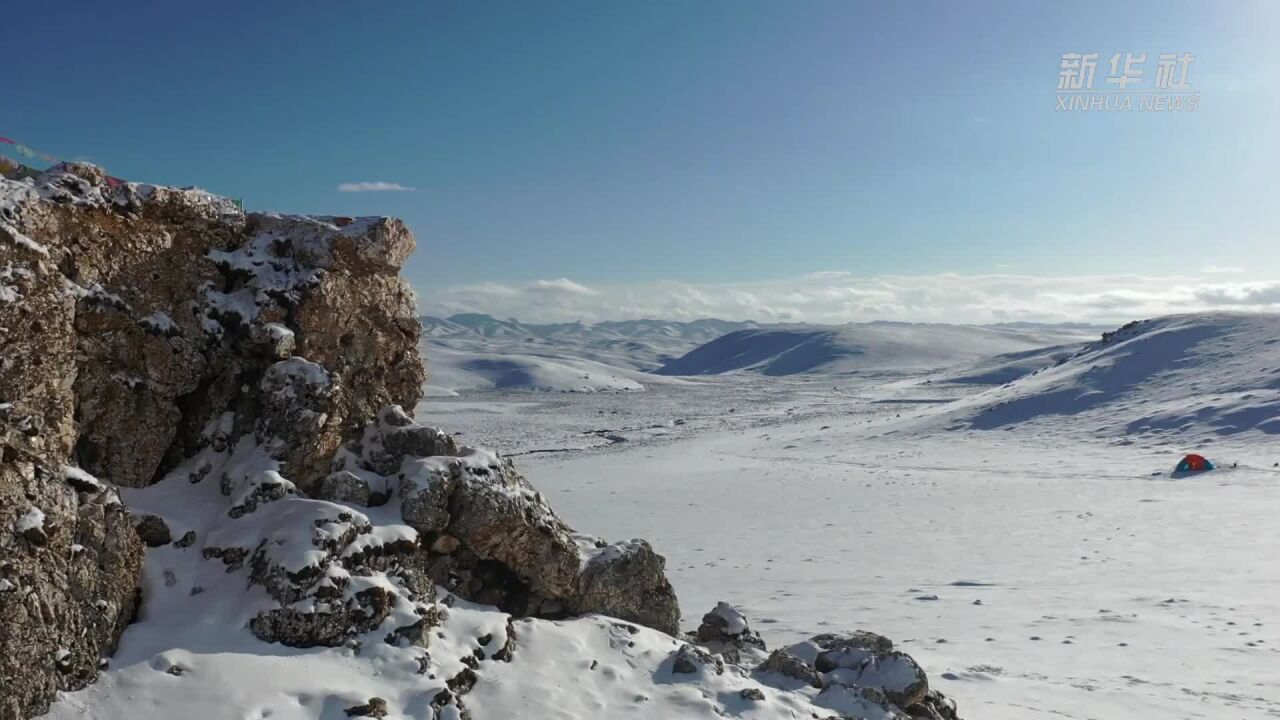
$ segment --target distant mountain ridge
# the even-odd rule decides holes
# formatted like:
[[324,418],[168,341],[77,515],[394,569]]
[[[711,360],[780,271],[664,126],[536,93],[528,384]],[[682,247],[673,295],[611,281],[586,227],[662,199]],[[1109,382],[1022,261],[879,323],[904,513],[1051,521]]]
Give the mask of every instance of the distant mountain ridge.
[[526,323],[513,318],[503,320],[483,313],[460,313],[444,318],[429,316],[420,316],[424,336],[435,338],[487,337],[518,338],[522,337],[548,339],[577,337],[584,339],[636,339],[655,338],[686,339],[697,342],[705,342],[730,332],[745,329],[759,327],[758,323],[747,321],[728,321],[710,318],[687,321],[648,319],[586,323],[579,321],[559,323]]
[[771,324],[705,319],[689,321],[647,319],[597,322],[530,323],[478,313],[462,313],[447,317],[421,316],[424,351],[431,360],[431,394],[447,393],[466,388],[530,388],[583,391],[636,389],[663,376],[713,375],[742,371],[778,376],[819,373],[926,371],[966,366],[983,359],[999,366],[989,370],[973,367],[975,376],[964,381],[984,384],[998,377],[1004,381],[1051,363],[1098,336],[1097,327],[1075,324],[1058,326],[1046,324],[962,325],[877,321],[839,325]]
[[706,319],[690,321],[644,320],[550,323],[526,323],[513,319],[502,320],[486,314],[466,313],[443,317],[422,316],[422,350],[429,359],[429,395],[448,395],[463,389],[488,388],[514,388],[588,392],[644,389],[642,384],[662,381],[647,374],[666,362],[729,332],[756,327],[755,323]]
[[886,321],[834,326],[810,325],[773,325],[734,331],[696,348],[656,370],[656,374],[677,376],[710,375],[744,371],[771,376],[782,376],[811,373],[838,374],[867,371],[924,371],[959,366],[1004,353],[1026,353],[1053,346],[1083,342],[1093,333],[1042,326],[1031,329],[1013,327],[890,322]]

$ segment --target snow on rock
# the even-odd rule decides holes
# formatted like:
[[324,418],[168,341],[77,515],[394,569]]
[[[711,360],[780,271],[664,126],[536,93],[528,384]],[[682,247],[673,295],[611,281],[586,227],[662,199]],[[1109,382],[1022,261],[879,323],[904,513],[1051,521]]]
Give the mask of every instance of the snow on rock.
[[758,660],[762,659],[766,646],[759,634],[751,630],[745,616],[736,608],[725,602],[718,602],[715,608],[703,616],[701,623],[693,634],[693,639],[714,652],[720,653],[735,663],[745,654]]
[[39,508],[31,507],[19,516],[13,525],[14,533],[20,535],[33,544],[44,545],[47,541],[47,534],[45,528],[45,514]]
[[832,683],[822,690],[798,684],[779,674],[757,669],[754,662],[737,663],[655,631],[603,618],[587,618],[570,622],[526,620],[514,624],[518,644],[511,663],[494,667],[466,698],[475,717],[594,718],[606,707],[609,718],[706,718],[729,717],[766,718],[889,718],[952,718],[956,716],[928,715],[923,701],[907,707],[896,706],[877,688]]
[[[873,633],[860,631],[846,634],[820,634],[806,641],[775,650],[759,667],[762,672],[786,676],[823,690],[815,702],[847,714],[857,714],[845,709],[865,706],[886,705],[909,709],[925,700],[929,690],[926,674],[909,655],[894,650],[892,641]],[[883,717],[895,717],[890,706]],[[875,716],[874,712],[863,710],[869,717]]]
[[358,437],[334,455],[334,472],[325,480],[326,497],[352,497],[367,505],[383,504],[394,495],[403,522],[421,534],[425,545],[438,551],[427,566],[433,579],[461,596],[499,606],[518,615],[562,616],[567,613],[601,612],[675,633],[678,627],[680,609],[663,572],[664,560],[643,540],[584,548],[536,490],[516,472],[510,460],[488,450],[456,446],[452,439],[437,429],[417,424],[398,407],[387,407]]
[[665,561],[644,539],[632,539],[611,544],[603,544],[585,554],[574,597],[567,604],[575,612],[598,612],[631,620],[676,635],[680,619],[680,610],[673,590],[665,575]]
[[[145,698],[148,712],[158,717],[269,717],[293,720],[345,716],[346,709],[375,707],[389,718],[657,718],[706,718],[739,717],[760,719],[833,718],[840,712],[816,702],[820,691],[793,686],[745,667],[717,663],[660,632],[602,617],[560,621],[515,619],[495,609],[459,600],[444,608],[428,648],[384,643],[381,628],[359,634],[343,647],[294,649],[265,646],[245,632],[213,625],[188,632],[188,643],[176,647],[162,636],[168,622],[182,622],[182,615],[154,617],[130,630],[111,670],[86,690],[61,696],[48,717],[59,720],[84,716],[113,720],[136,717],[138,698]],[[223,582],[188,600],[201,611],[242,592],[234,582]],[[682,650],[705,668],[682,673],[676,662]],[[909,717],[901,710],[895,715],[852,714],[848,717]],[[156,624],[150,633],[143,632],[148,621]]]
[[0,270],[0,302],[16,302],[22,298],[21,287],[18,280],[30,281],[34,272],[26,265],[12,262],[8,262]]
[[232,250],[211,249],[207,256],[224,273],[240,279],[237,288],[229,292],[221,290],[212,284],[206,284],[203,289],[204,300],[223,326],[250,325],[256,320],[263,308],[272,306],[280,299],[296,303],[305,289],[316,286],[332,261],[330,244],[332,232],[326,233],[327,225],[305,218],[289,218],[268,214],[260,219],[255,233],[242,245]]
[[139,324],[145,329],[153,333],[169,336],[177,335],[181,333],[181,329],[172,319],[167,313],[157,310],[139,320]]
[[[229,476],[230,493],[215,502],[226,522],[255,515],[300,489],[313,490],[330,471],[329,460],[350,432],[390,402],[412,403],[424,379],[410,289],[396,271],[414,245],[412,237],[400,221],[373,218],[342,228],[325,220],[243,213],[232,201],[198,190],[110,183],[100,168],[72,162],[19,182],[0,178],[0,418],[0,506],[13,509],[6,528],[31,504],[46,514],[42,529],[0,534],[0,578],[20,578],[42,610],[33,614],[22,600],[0,599],[0,719],[37,715],[56,691],[78,688],[94,678],[100,658],[110,652],[133,614],[143,546],[134,522],[152,544],[162,541],[161,523],[170,527],[176,550],[192,549],[202,529],[167,512],[126,512],[113,486],[144,487],[179,465],[198,481],[213,470],[217,453],[235,452],[242,437],[264,466]],[[47,659],[48,647],[66,647],[72,655],[55,669]],[[315,382],[319,369],[334,380],[327,388]],[[143,585],[167,587],[163,572]],[[267,378],[271,365],[305,357],[281,367]]]
[[[852,640],[818,638],[791,648],[827,680],[815,688],[759,666],[764,653],[717,651],[714,641],[728,637],[748,651],[758,642],[745,616],[727,604],[717,605],[704,621],[720,630],[682,641],[665,632],[601,615],[552,620],[516,617],[495,606],[469,602],[458,595],[471,587],[436,587],[435,562],[484,548],[464,516],[499,500],[550,523],[559,522],[501,455],[460,447],[457,456],[401,457],[401,467],[433,463],[441,481],[452,484],[445,527],[460,543],[442,556],[426,549],[421,532],[400,520],[404,492],[393,492],[380,507],[362,509],[292,493],[263,503],[252,512],[232,515],[236,484],[218,478],[268,472],[271,457],[246,434],[238,443],[207,447],[151,487],[128,490],[126,499],[136,512],[160,516],[177,532],[193,532],[198,539],[190,547],[157,546],[146,557],[142,619],[127,630],[110,670],[85,690],[60,696],[49,717],[69,719],[89,710],[102,720],[135,717],[141,697],[152,714],[309,718],[351,709],[394,717],[599,717],[603,707],[611,717],[796,718],[805,717],[904,718],[917,709],[924,690],[906,686],[895,662],[915,664],[898,652],[879,653],[876,667],[841,656]],[[389,408],[335,459],[335,464],[391,461],[386,433],[409,432],[439,440],[394,408]],[[643,561],[648,547],[641,540],[613,544],[571,533],[574,567],[583,572]],[[478,564],[473,571],[483,582],[513,581],[511,568],[493,577]],[[214,426],[235,426],[222,417]],[[575,600],[566,597],[564,615]]]
[[720,625],[724,635],[733,637],[740,636],[748,630],[748,626],[745,617],[735,608],[727,603],[721,602],[704,618],[704,625]]
[[17,520],[14,525],[15,532],[22,533],[32,530],[43,530],[44,526],[45,516],[43,512],[37,508],[32,507],[22,514]]

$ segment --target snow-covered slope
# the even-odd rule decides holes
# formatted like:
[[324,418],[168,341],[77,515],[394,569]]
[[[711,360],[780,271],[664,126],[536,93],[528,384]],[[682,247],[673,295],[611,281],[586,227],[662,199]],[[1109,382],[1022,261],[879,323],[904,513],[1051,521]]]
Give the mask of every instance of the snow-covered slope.
[[1059,423],[1067,416],[1079,416],[1073,425],[1104,435],[1148,434],[1197,439],[1255,431],[1268,434],[1280,434],[1280,315],[1240,314],[1196,314],[1160,318],[1127,324],[1060,363],[963,401],[952,415],[974,429],[996,429],[1022,424]]
[[583,392],[638,389],[674,376],[712,375],[744,370],[771,376],[811,373],[842,374],[867,371],[896,373],[954,369],[954,375],[938,379],[954,383],[989,384],[1005,382],[1057,361],[1097,334],[1088,328],[1040,326],[1022,327],[892,323],[879,322],[841,326],[785,325],[768,326],[712,320],[685,322],[649,320],[595,323],[530,324],[465,313],[445,319],[424,317],[422,352],[432,360],[427,394],[439,397],[473,389],[532,389]]
[[1087,343],[1078,342],[999,354],[970,364],[950,368],[930,377],[930,381],[966,385],[1001,385],[1054,365],[1070,357],[1080,351]]
[[503,351],[486,351],[479,349],[458,349],[435,343],[424,343],[423,352],[430,360],[427,392],[429,396],[450,396],[461,390],[486,389],[511,389],[544,390],[569,392],[636,391],[645,389],[638,379],[650,380],[649,376],[639,371],[615,367],[594,361],[569,357],[536,355],[525,352]]
[[875,322],[838,326],[783,325],[736,331],[705,344],[664,365],[656,372],[667,375],[707,375],[747,370],[773,376],[808,373],[841,374],[865,371],[922,371],[949,367],[1004,353],[1024,352],[1081,339],[1080,331],[1071,329],[1025,329],[1008,327]]
[[484,314],[469,313],[453,315],[446,319],[427,316],[420,318],[424,336],[447,347],[467,351],[544,354],[549,352],[633,369],[650,370],[698,345],[730,332],[756,326],[752,323],[705,319],[686,322],[660,320],[609,321],[590,324],[579,322],[542,324],[526,323],[514,319],[500,320]]
[[585,392],[623,390],[642,390],[645,384],[668,381],[646,372],[708,340],[754,324],[707,319],[688,322],[651,320],[586,323],[531,324],[512,319],[500,320],[484,314],[458,314],[448,318],[422,317],[423,337],[422,351],[430,360],[429,396],[448,396],[462,390],[496,388]]

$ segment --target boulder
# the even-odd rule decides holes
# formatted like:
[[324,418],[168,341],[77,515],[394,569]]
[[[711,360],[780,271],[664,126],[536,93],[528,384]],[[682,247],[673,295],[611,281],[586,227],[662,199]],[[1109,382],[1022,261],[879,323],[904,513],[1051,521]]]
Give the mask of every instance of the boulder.
[[[823,690],[833,704],[826,706],[839,710],[835,705],[865,702],[877,703],[881,697],[898,711],[924,701],[929,692],[927,675],[909,655],[895,650],[889,639],[871,632],[857,631],[850,633],[827,633],[814,636],[806,641],[775,650],[758,668],[762,671],[779,673]],[[861,690],[873,691],[870,696]]]
[[635,539],[586,550],[576,593],[567,603],[577,613],[599,613],[634,622],[674,635],[679,632],[680,610],[674,590],[665,576],[665,560],[644,540]]
[[705,674],[712,674],[719,675],[725,672],[724,662],[719,658],[694,645],[684,643],[672,654],[671,671],[674,675]]
[[169,544],[172,540],[170,530],[168,526],[163,519],[156,515],[148,514],[141,516],[135,526],[135,531],[147,547],[157,547]]
[[914,720],[960,720],[957,712],[956,703],[935,690],[930,690],[922,700],[906,708],[906,713]]
[[910,720],[909,716],[894,704],[882,693],[875,688],[837,683],[828,683],[813,700],[813,705],[835,711],[843,718],[857,718],[861,720]]
[[[907,707],[923,700],[929,688],[926,674],[910,656],[902,652],[878,653],[867,650],[850,649],[834,651],[836,657],[828,659],[837,666],[824,674],[827,685],[838,683],[852,686],[873,688],[881,692],[891,702],[902,707]],[[824,653],[822,657],[828,657],[828,653]]]
[[744,688],[739,693],[739,697],[745,700],[750,700],[754,702],[759,702],[764,701],[766,697],[763,691],[758,688]]
[[383,698],[377,697],[372,697],[364,704],[347,708],[344,712],[349,717],[385,718],[388,713],[388,707],[387,703]]
[[336,502],[368,507],[374,494],[367,480],[349,471],[343,470],[329,474],[321,483],[317,494],[319,498]]
[[799,681],[815,688],[821,688],[823,683],[822,675],[813,667],[812,662],[796,654],[789,648],[784,647],[774,650],[758,668],[760,672],[776,673]]
[[712,610],[704,615],[701,623],[693,634],[694,640],[711,651],[722,655],[732,662],[740,662],[744,653],[763,653],[766,649],[766,645],[757,632],[751,630],[745,616],[733,606],[724,602],[720,602]]
[[551,617],[592,613],[611,615],[676,635],[680,616],[677,599],[664,573],[664,561],[645,540],[634,540],[613,544],[574,534],[507,458],[487,450],[458,446],[439,429],[418,424],[398,407],[381,408],[375,420],[336,453],[321,493],[336,500],[339,494],[362,498],[361,485],[394,488],[387,491],[399,497],[402,520],[424,538],[430,574],[437,582],[466,599],[495,605],[512,614]]

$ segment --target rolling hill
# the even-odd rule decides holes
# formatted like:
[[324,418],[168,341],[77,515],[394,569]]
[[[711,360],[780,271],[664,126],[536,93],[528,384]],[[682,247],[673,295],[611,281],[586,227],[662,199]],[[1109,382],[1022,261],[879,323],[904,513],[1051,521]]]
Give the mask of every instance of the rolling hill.
[[1034,423],[1059,423],[1068,417],[1078,416],[1079,424],[1103,435],[1143,434],[1210,438],[1252,431],[1280,435],[1280,315],[1214,313],[1171,316],[1129,323],[1056,364],[960,402],[957,418],[971,429],[988,430]]
[[423,329],[422,351],[429,360],[428,395],[445,396],[472,389],[524,389],[581,392],[642,390],[645,383],[673,382],[646,372],[704,342],[755,324],[707,319],[687,322],[658,320],[609,321],[591,324],[578,322],[545,324],[525,323],[513,319],[501,320],[485,314],[472,313],[440,318],[425,316],[420,319]]
[[1084,341],[1083,331],[1074,329],[998,327],[883,322],[833,326],[783,325],[738,330],[713,340],[664,365],[654,372],[664,375],[710,375],[745,371],[771,376],[806,374],[846,374],[870,371],[879,372],[928,371],[974,363],[984,358],[1011,353],[1040,353],[1045,347]]

